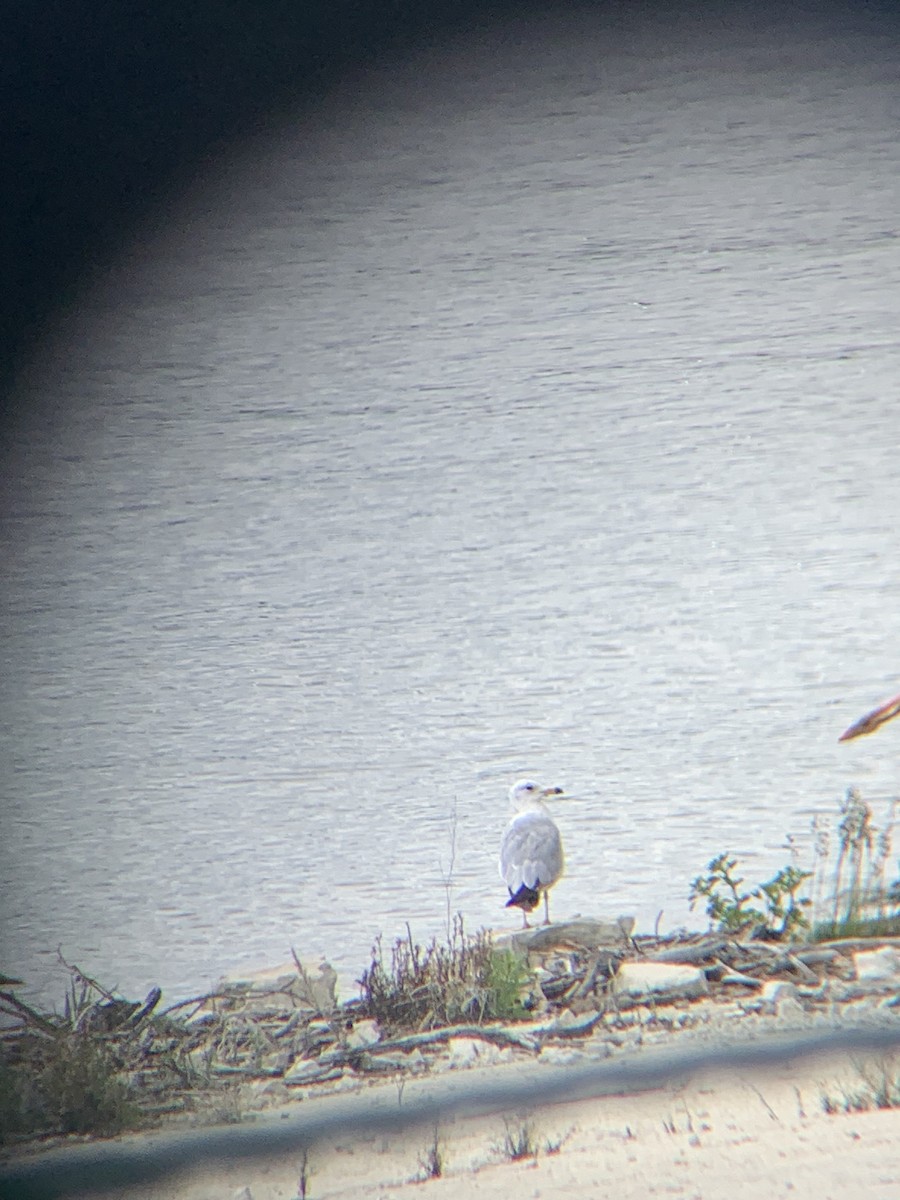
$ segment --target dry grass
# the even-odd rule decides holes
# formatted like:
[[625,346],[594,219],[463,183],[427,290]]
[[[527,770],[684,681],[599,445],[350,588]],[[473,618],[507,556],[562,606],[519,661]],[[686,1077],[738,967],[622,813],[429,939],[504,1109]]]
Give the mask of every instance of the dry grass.
[[447,1027],[462,1022],[480,1024],[487,1021],[520,1019],[525,1013],[519,996],[529,976],[525,960],[509,951],[497,951],[488,932],[482,929],[473,935],[465,933],[462,915],[456,914],[447,943],[433,939],[424,948],[415,942],[408,926],[406,937],[395,940],[388,965],[380,938],[373,947],[371,963],[360,979],[362,1013],[375,1020],[385,1032],[418,1031]]

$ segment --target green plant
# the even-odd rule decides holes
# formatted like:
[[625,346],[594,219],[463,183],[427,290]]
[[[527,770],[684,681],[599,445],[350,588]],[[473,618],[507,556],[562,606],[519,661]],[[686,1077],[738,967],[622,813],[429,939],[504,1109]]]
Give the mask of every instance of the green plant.
[[[712,859],[708,865],[706,875],[696,877],[691,884],[689,896],[691,908],[701,898],[706,899],[706,913],[722,932],[735,933],[751,928],[766,937],[787,938],[809,925],[803,909],[810,903],[807,898],[798,896],[799,887],[813,874],[791,865],[783,868],[770,880],[751,890],[743,890],[744,878],[736,876],[737,859],[726,852]],[[751,906],[750,900],[762,901],[763,908]]]
[[763,898],[766,906],[766,921],[767,931],[777,938],[789,938],[809,925],[809,920],[803,910],[810,904],[809,898],[798,898],[797,891],[804,882],[812,877],[812,873],[791,865],[781,869],[770,881],[761,884],[752,895]]
[[521,1020],[528,1015],[522,1001],[522,994],[530,979],[531,975],[526,956],[511,950],[499,950],[492,947],[488,968],[485,1017],[501,1021]]
[[54,1126],[64,1132],[106,1134],[119,1132],[137,1123],[139,1114],[131,1098],[128,1086],[119,1075],[117,1066],[102,1044],[81,1034],[62,1036],[38,1077],[38,1089],[44,1110]]
[[29,1096],[29,1081],[23,1072],[17,1071],[8,1062],[0,1061],[0,1144],[10,1141],[16,1136],[27,1131],[33,1123],[33,1104]]
[[525,961],[509,952],[495,950],[490,934],[484,929],[473,935],[465,933],[462,917],[458,913],[452,924],[450,939],[443,944],[434,939],[424,948],[415,942],[408,926],[406,937],[395,940],[388,966],[380,937],[373,948],[371,963],[359,980],[363,1014],[376,1020],[381,1028],[390,1032],[439,1028],[463,1022],[480,1024],[488,1020],[515,1019],[524,1013],[518,994],[529,977]]
[[[841,819],[838,828],[838,849],[830,888],[829,917],[816,922],[814,935],[819,941],[850,937],[900,934],[900,880],[888,886],[885,877],[887,865],[891,855],[894,803],[890,808],[885,824],[879,829],[873,824],[871,807],[856,788],[849,788],[840,806]],[[822,884],[817,880],[817,892]],[[826,860],[824,856],[821,861],[823,868]]]
[[738,860],[725,852],[709,861],[706,875],[696,877],[691,884],[689,898],[691,909],[700,898],[706,898],[706,912],[712,922],[716,922],[719,929],[728,932],[735,932],[748,926],[761,924],[765,919],[762,911],[747,905],[755,893],[741,890],[744,880],[733,874]]

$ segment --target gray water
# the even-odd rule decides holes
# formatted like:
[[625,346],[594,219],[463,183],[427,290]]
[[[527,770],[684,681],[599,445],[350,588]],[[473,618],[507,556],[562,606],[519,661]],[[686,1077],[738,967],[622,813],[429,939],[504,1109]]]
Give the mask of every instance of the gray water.
[[787,834],[807,851],[813,814],[830,815],[851,783],[882,809],[899,788],[895,729],[839,747],[841,729],[898,688],[900,275],[896,46],[873,26],[703,29],[702,25],[593,27],[586,17],[468,37],[349,80],[321,106],[233,153],[160,211],[56,331],[22,389],[34,416],[4,464],[3,965],[50,1002],[63,994],[56,952],[132,996],[159,982],[171,999],[197,993],[232,967],[328,957],[350,991],[376,934],[442,935],[449,906],[469,926],[513,927],[494,864],[511,782],[528,774],[571,794],[557,809],[569,865],[551,905],[556,915],[635,913],[642,929],[704,920],[686,907],[690,879],[726,848],[760,881],[788,861]]

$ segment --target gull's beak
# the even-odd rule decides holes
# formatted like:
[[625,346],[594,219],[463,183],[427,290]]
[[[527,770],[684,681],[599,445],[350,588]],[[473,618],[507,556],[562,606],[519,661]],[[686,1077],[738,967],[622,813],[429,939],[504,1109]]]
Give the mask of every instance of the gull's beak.
[[551,788],[546,788],[541,792],[541,796],[544,797],[562,796],[564,793],[563,789],[559,787],[549,787]]
[[844,741],[872,733],[882,725],[900,713],[900,696],[896,696],[867,714],[851,726],[840,736],[839,741]]

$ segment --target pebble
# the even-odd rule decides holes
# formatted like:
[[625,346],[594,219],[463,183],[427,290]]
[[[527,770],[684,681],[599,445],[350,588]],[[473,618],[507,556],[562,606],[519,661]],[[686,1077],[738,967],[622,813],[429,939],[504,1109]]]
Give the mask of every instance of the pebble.
[[900,984],[900,952],[895,946],[885,946],[878,949],[857,952],[852,955],[857,979],[860,983],[875,984]]

